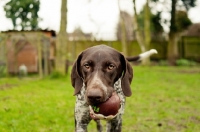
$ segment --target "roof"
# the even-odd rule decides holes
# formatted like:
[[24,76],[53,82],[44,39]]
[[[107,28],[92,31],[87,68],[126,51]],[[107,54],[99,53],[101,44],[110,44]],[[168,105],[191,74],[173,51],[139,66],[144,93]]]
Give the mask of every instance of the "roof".
[[12,33],[17,32],[15,33],[28,32],[51,32],[51,36],[55,37],[56,36],[56,32],[54,30],[50,30],[47,29],[43,30],[22,30],[20,31],[16,30],[12,30],[2,31],[2,33]]
[[189,26],[186,34],[188,36],[199,36],[200,38],[200,23],[194,23],[196,24],[191,24],[193,25]]

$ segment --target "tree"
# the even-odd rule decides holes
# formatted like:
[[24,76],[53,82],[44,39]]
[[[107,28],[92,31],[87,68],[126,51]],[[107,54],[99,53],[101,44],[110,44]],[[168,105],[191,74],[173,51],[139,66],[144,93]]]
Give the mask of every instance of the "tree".
[[15,30],[20,28],[22,30],[34,30],[38,29],[38,21],[40,20],[38,14],[38,13],[40,6],[40,1],[38,0],[10,0],[4,7],[4,9],[6,13],[6,17],[11,19]]
[[[133,40],[133,36],[134,38],[133,33],[133,20],[132,16],[128,13],[124,11],[121,11],[121,18],[122,16],[124,21],[126,32],[126,40],[129,41]],[[118,40],[121,40],[121,33],[122,31],[121,26],[120,19],[119,17],[119,21],[117,25],[117,30],[116,35]]]
[[126,29],[124,17],[123,17],[119,2],[121,0],[118,0],[119,15],[119,23],[121,31],[120,35],[122,46],[122,51],[125,56],[129,55],[128,54],[128,51],[127,46],[128,48],[127,44],[126,35],[127,35],[126,33]]
[[[150,22],[150,33],[151,39],[159,40],[164,38],[163,37],[162,35],[164,31],[164,30],[161,24],[161,12],[157,12],[156,14],[152,14],[152,13],[149,9],[149,17],[151,17],[146,20],[151,20],[147,22]],[[133,26],[133,17],[128,13],[124,11],[121,11],[121,17],[123,18],[125,26],[126,32],[126,40],[129,41],[135,40],[135,36]],[[146,17],[147,16],[143,16],[146,14],[145,9],[146,3],[143,9],[138,15],[138,24],[140,31],[141,29],[142,37],[145,37],[144,32],[145,31],[144,27],[147,27],[145,23],[144,25],[144,20]],[[117,29],[116,34],[118,40],[121,40],[121,31],[120,18],[119,21],[117,25]]]
[[163,34],[164,30],[161,24],[161,12],[158,12],[158,13],[154,15],[152,14],[151,18],[151,22],[152,26],[150,27],[152,27],[151,31],[153,32],[152,39],[157,39],[155,40],[163,39],[162,32]]
[[187,12],[183,11],[176,11],[176,27],[178,32],[183,32],[181,31],[186,30],[184,29],[192,24],[192,23],[190,19],[188,17]]
[[[150,13],[148,12],[150,12],[149,5],[149,0],[147,0],[145,7],[145,16],[144,14],[145,18],[144,21],[145,27],[144,25],[145,29],[145,37],[143,38],[142,32],[138,22],[138,16],[136,8],[135,0],[133,0],[134,10],[134,26],[136,35],[136,39],[137,39],[139,45],[142,52],[142,53],[148,50],[149,49],[150,41],[151,41],[150,34],[150,15],[149,17]],[[149,58],[145,58],[147,59],[142,60],[142,64],[145,65],[149,65]]]
[[[177,20],[176,17],[177,17],[176,10],[177,5],[178,1],[179,0],[171,0],[171,16],[170,25],[169,40],[167,52],[167,56],[168,60],[171,65],[175,65],[176,61],[176,60],[178,57],[178,48],[177,39],[178,29],[176,21]],[[192,6],[193,8],[195,5],[196,0],[180,0],[182,1],[184,6],[187,12]]]
[[67,0],[62,0],[61,7],[61,17],[60,26],[60,30],[57,36],[56,43],[56,71],[62,73],[66,73],[67,71],[66,67],[67,55],[66,57],[67,53],[67,40],[68,42],[66,30],[67,26]]
[[[150,19],[151,21],[150,16],[150,11],[149,4],[149,0],[146,0],[146,3],[144,7],[144,17],[145,15],[144,19],[145,17],[144,22],[144,33],[145,37],[144,41],[145,43],[146,51],[149,50],[150,46],[151,38],[150,23]],[[146,65],[149,65],[150,63],[150,59],[149,57],[145,59],[144,59],[142,63]]]
[[[161,12],[157,12],[156,14],[152,14],[150,10],[149,14],[150,12],[150,32],[151,40],[162,40],[163,38],[163,34],[164,30],[161,24]],[[144,21],[146,17],[143,15],[147,14],[145,12],[145,5],[143,9],[138,15],[138,23],[143,35],[144,36],[145,36],[144,33],[145,29],[145,25],[146,25],[148,24],[144,24]]]

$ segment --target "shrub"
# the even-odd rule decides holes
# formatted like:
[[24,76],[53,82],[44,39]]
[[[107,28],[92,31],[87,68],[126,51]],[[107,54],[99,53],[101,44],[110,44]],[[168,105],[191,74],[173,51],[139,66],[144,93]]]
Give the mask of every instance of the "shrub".
[[65,77],[64,76],[62,73],[55,71],[53,72],[49,75],[50,80],[51,79],[57,79]]
[[168,62],[166,61],[168,60],[160,60],[159,63],[160,66],[169,66]]
[[185,59],[180,59],[176,61],[176,65],[179,66],[196,66],[198,64],[194,61]]

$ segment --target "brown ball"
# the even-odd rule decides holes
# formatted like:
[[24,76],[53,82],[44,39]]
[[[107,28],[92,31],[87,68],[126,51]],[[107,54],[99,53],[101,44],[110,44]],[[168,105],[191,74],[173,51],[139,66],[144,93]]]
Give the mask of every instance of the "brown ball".
[[113,93],[113,95],[106,101],[102,103],[95,105],[92,106],[93,109],[96,114],[101,114],[105,116],[113,115],[113,116],[117,114],[120,107],[120,100],[119,96],[115,93]]

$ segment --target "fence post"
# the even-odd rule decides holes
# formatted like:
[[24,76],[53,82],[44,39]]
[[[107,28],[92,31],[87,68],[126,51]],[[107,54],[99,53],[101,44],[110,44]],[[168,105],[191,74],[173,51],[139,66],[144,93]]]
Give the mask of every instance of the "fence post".
[[37,44],[38,58],[39,72],[39,77],[42,78],[43,78],[43,74],[42,65],[42,57],[41,52],[42,54],[41,45],[41,33],[39,33],[37,34],[38,38],[37,36],[38,40],[37,38]]

